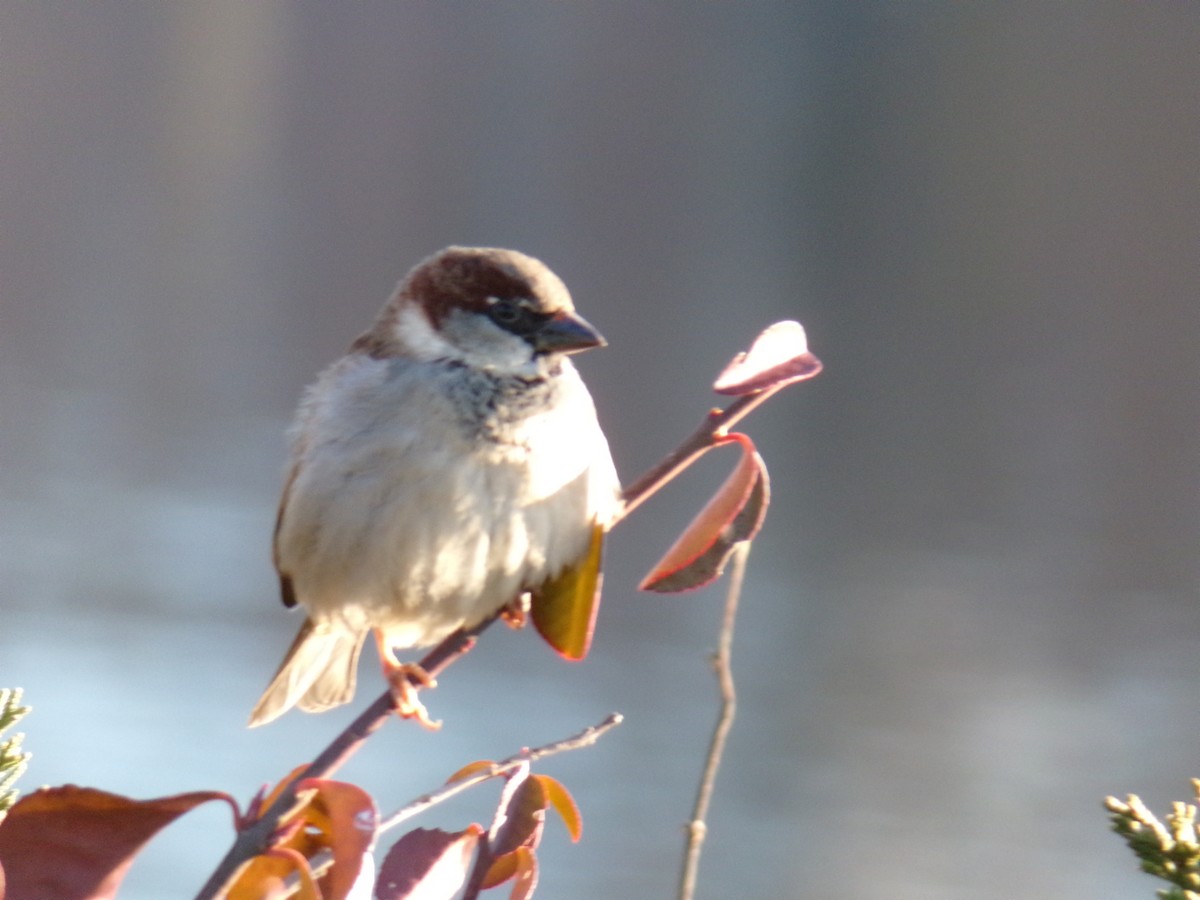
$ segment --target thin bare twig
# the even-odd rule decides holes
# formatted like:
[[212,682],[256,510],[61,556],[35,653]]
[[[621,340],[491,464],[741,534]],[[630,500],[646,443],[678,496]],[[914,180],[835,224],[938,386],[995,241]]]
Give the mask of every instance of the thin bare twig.
[[718,717],[712,734],[704,768],[699,784],[691,818],[686,827],[685,850],[678,894],[679,900],[691,900],[694,894],[697,873],[702,847],[707,834],[706,819],[725,746],[736,712],[736,694],[731,665],[731,649],[736,617],[750,546],[749,540],[738,544],[734,551],[729,585],[715,654],[712,661],[718,684],[720,707]]
[[607,732],[624,721],[621,713],[612,713],[599,723],[589,727],[575,735],[535,749],[525,749],[503,761],[497,762],[467,778],[450,783],[435,791],[426,794],[410,802],[380,823],[378,832],[382,833],[424,812],[428,809],[458,794],[487,780],[517,767],[523,763],[530,763],[560,753],[579,749],[593,745]]

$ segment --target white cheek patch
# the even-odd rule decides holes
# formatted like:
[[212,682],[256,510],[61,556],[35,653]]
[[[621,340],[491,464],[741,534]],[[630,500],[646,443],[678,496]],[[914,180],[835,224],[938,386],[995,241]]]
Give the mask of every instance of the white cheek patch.
[[399,311],[395,327],[395,337],[417,360],[430,361],[438,359],[461,359],[463,354],[434,329],[421,309],[411,304],[404,304]]

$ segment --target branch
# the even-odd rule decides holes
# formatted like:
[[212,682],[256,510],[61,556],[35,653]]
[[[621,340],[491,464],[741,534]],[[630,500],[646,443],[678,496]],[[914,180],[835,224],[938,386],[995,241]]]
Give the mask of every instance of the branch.
[[716,446],[731,427],[785,386],[777,385],[753,394],[740,397],[724,410],[712,409],[697,428],[679,447],[622,491],[623,506],[612,524],[616,525],[647,499],[680,474],[708,450]]
[[697,873],[702,847],[707,834],[706,819],[725,746],[736,712],[736,694],[731,665],[731,649],[737,610],[751,542],[746,541],[739,544],[734,552],[729,586],[713,664],[718,684],[720,710],[713,732],[691,819],[686,828],[685,852],[678,894],[679,900],[691,900],[694,894]]
[[[325,778],[342,766],[358,749],[367,738],[381,727],[392,715],[395,701],[390,689],[382,694],[329,744],[308,767],[285,788],[274,802],[256,818],[244,823],[237,834],[233,845],[197,895],[195,900],[212,900],[223,895],[245,864],[268,849],[283,819],[297,804],[295,785],[309,778]],[[498,611],[470,629],[457,631],[432,650],[420,663],[421,668],[433,678],[474,647],[477,639],[500,615]],[[412,681],[414,688],[421,686]]]

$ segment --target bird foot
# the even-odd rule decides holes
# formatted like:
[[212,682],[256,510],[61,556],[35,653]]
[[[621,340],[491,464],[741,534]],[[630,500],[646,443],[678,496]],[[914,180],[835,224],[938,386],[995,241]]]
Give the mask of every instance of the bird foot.
[[413,719],[428,730],[435,731],[441,728],[442,721],[431,719],[425,707],[416,695],[421,687],[436,688],[436,681],[421,666],[414,664],[384,663],[384,673],[391,690],[395,710],[402,718]]
[[519,630],[526,625],[531,604],[531,599],[528,592],[523,592],[515,597],[500,610],[500,617],[508,627],[514,630]]

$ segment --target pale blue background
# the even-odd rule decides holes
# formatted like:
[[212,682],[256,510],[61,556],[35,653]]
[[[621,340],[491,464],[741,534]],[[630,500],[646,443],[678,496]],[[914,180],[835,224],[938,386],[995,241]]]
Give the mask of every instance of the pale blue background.
[[[366,325],[403,271],[448,242],[511,245],[546,259],[612,345],[581,360],[625,478],[633,478],[693,427],[710,402],[710,379],[766,323],[799,317],[828,370],[747,420],[774,474],[775,502],[754,554],[734,653],[742,706],[718,789],[701,876],[701,897],[1148,898],[1155,887],[1107,828],[1102,796],[1135,790],[1160,809],[1200,773],[1200,353],[1200,7],[1194,3],[472,3],[2,2],[0,21],[0,684],[23,686],[36,710],[24,725],[35,758],[23,784],[77,782],[144,797],[217,787],[243,798],[314,753],[349,715],[298,716],[250,733],[243,720],[298,625],[277,603],[268,549],[289,416],[302,387]],[[548,828],[542,895],[573,898],[670,897],[699,764],[715,709],[708,667],[721,595],[641,596],[634,586],[719,477],[726,459],[675,486],[613,536],[598,641],[586,665],[561,664],[530,634],[495,633],[428,698],[445,731],[389,727],[347,771],[391,810],[466,762],[558,738],[619,709],[629,721],[597,748],[546,764],[581,801],[586,837],[576,848]],[[214,806],[174,826],[133,871],[128,898],[189,897],[229,843],[227,814]],[[427,821],[459,825],[489,815],[486,791]]]

